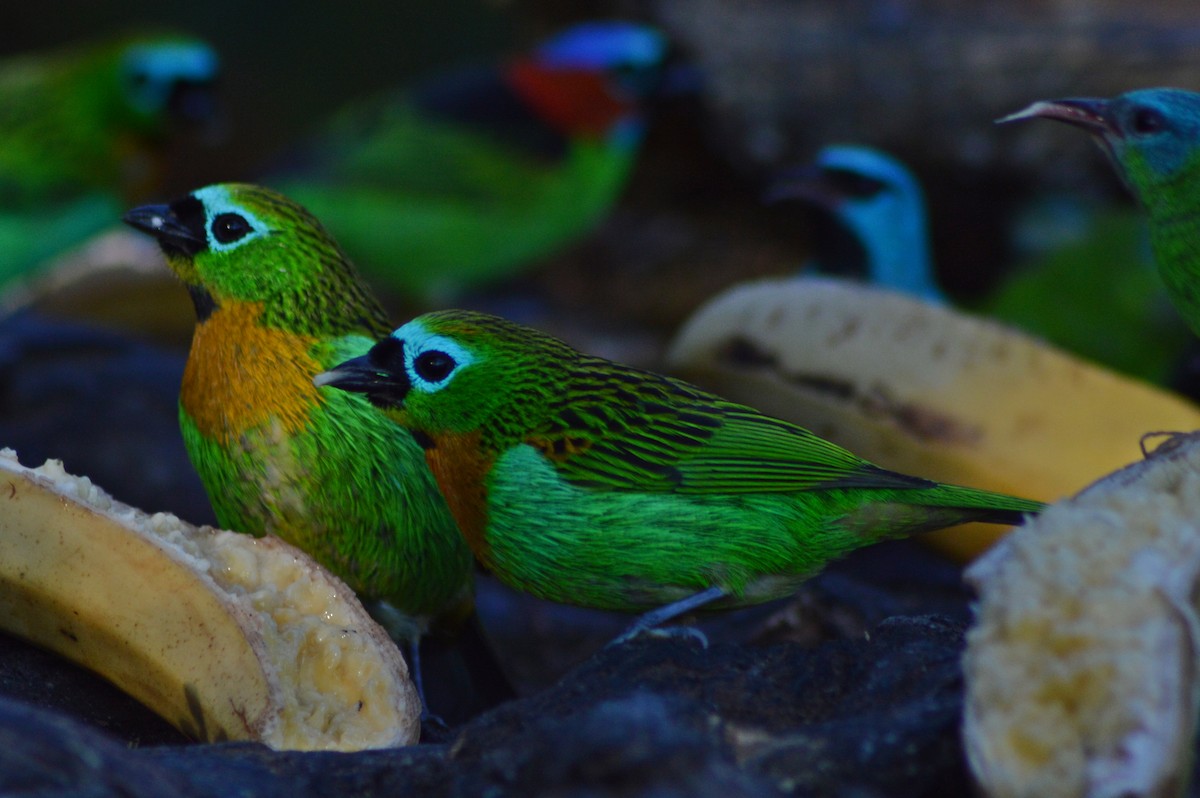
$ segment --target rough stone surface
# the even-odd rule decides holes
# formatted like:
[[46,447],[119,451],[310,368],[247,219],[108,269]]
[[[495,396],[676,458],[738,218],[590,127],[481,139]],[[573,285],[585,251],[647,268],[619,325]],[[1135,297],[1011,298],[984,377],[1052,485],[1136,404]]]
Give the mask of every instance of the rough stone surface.
[[603,650],[549,689],[502,706],[459,728],[448,743],[355,754],[274,752],[249,744],[163,746],[135,748],[82,722],[8,699],[0,699],[0,792],[43,789],[47,794],[223,796],[233,794],[263,796],[420,794],[434,796],[515,795],[761,796],[792,795],[927,796],[964,793],[967,788],[957,733],[962,690],[958,663],[963,627],[937,616],[895,618],[877,627],[868,639],[842,640],[811,649],[791,642],[761,647],[716,643],[705,649],[692,640],[650,638]]
[[197,475],[192,470],[178,430],[178,392],[187,352],[144,342],[101,327],[53,321],[30,312],[0,319],[0,445],[15,449],[23,464],[36,467],[49,458],[61,459],[69,472],[87,476],[120,500],[150,512],[169,510],[195,525],[216,521]]

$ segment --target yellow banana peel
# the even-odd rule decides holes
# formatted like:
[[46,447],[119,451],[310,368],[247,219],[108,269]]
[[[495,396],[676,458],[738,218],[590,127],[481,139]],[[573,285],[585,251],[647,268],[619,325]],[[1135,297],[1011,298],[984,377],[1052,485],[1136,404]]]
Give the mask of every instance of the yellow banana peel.
[[[903,295],[844,280],[804,277],[758,281],[737,286],[710,301],[685,323],[667,354],[667,369],[724,396],[800,424],[882,466],[918,476],[1050,501],[1073,493],[1099,476],[1142,457],[1140,441],[1147,432],[1200,429],[1200,408],[1171,393],[1119,375],[1057,349],[1021,331]],[[1006,528],[975,524],[921,537],[959,561],[974,558],[1006,532]]]
[[190,525],[167,513],[150,515],[114,500],[87,479],[68,475],[56,460],[34,470],[20,465],[11,449],[0,451],[0,628],[54,651],[103,676],[186,733],[201,741],[255,740],[277,749],[353,750],[413,744],[419,733],[420,704],[399,650],[359,604],[353,592],[304,553],[273,537],[261,538]]

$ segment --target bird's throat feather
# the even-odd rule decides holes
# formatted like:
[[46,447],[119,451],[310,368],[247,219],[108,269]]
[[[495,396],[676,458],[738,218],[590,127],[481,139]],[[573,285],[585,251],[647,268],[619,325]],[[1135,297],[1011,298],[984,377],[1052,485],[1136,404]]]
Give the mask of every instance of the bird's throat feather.
[[469,547],[480,561],[488,565],[490,549],[485,537],[487,524],[486,491],[486,478],[496,459],[484,451],[480,444],[481,436],[479,431],[469,433],[437,435],[432,438],[432,445],[425,449],[426,460]]
[[202,435],[223,445],[233,445],[245,431],[273,421],[288,435],[298,432],[308,424],[311,412],[324,401],[311,381],[323,368],[311,354],[315,341],[312,337],[265,327],[259,322],[263,307],[257,303],[223,303],[205,320],[197,324],[181,387],[180,400],[182,408],[191,418]]

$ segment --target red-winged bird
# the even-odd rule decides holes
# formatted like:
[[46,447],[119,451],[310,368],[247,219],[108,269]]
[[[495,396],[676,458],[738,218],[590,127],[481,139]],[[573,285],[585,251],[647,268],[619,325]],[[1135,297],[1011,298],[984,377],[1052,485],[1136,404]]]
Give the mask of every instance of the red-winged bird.
[[632,170],[642,136],[644,101],[655,86],[667,48],[662,35],[644,25],[616,21],[579,24],[524,55],[494,67],[466,69],[433,79],[396,94],[364,101],[344,112],[306,149],[299,164],[264,181],[305,205],[325,224],[372,282],[411,298],[436,299],[510,275],[589,232],[612,206]]

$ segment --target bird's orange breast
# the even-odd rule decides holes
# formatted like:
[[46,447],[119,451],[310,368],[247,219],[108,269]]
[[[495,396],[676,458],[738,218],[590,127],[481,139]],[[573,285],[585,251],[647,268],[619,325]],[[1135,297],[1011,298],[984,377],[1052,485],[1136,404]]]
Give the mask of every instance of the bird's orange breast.
[[433,439],[434,445],[424,451],[426,460],[469,547],[480,561],[488,565],[490,549],[485,536],[487,521],[487,497],[485,480],[495,459],[485,454],[480,446],[480,433],[476,431],[471,433],[439,435]]
[[233,444],[244,431],[274,420],[282,433],[289,435],[299,431],[308,423],[311,411],[323,401],[311,379],[323,369],[311,354],[315,338],[264,327],[259,323],[262,307],[259,303],[237,302],[223,305],[197,325],[182,381],[180,397],[181,405],[203,435],[224,445]]

